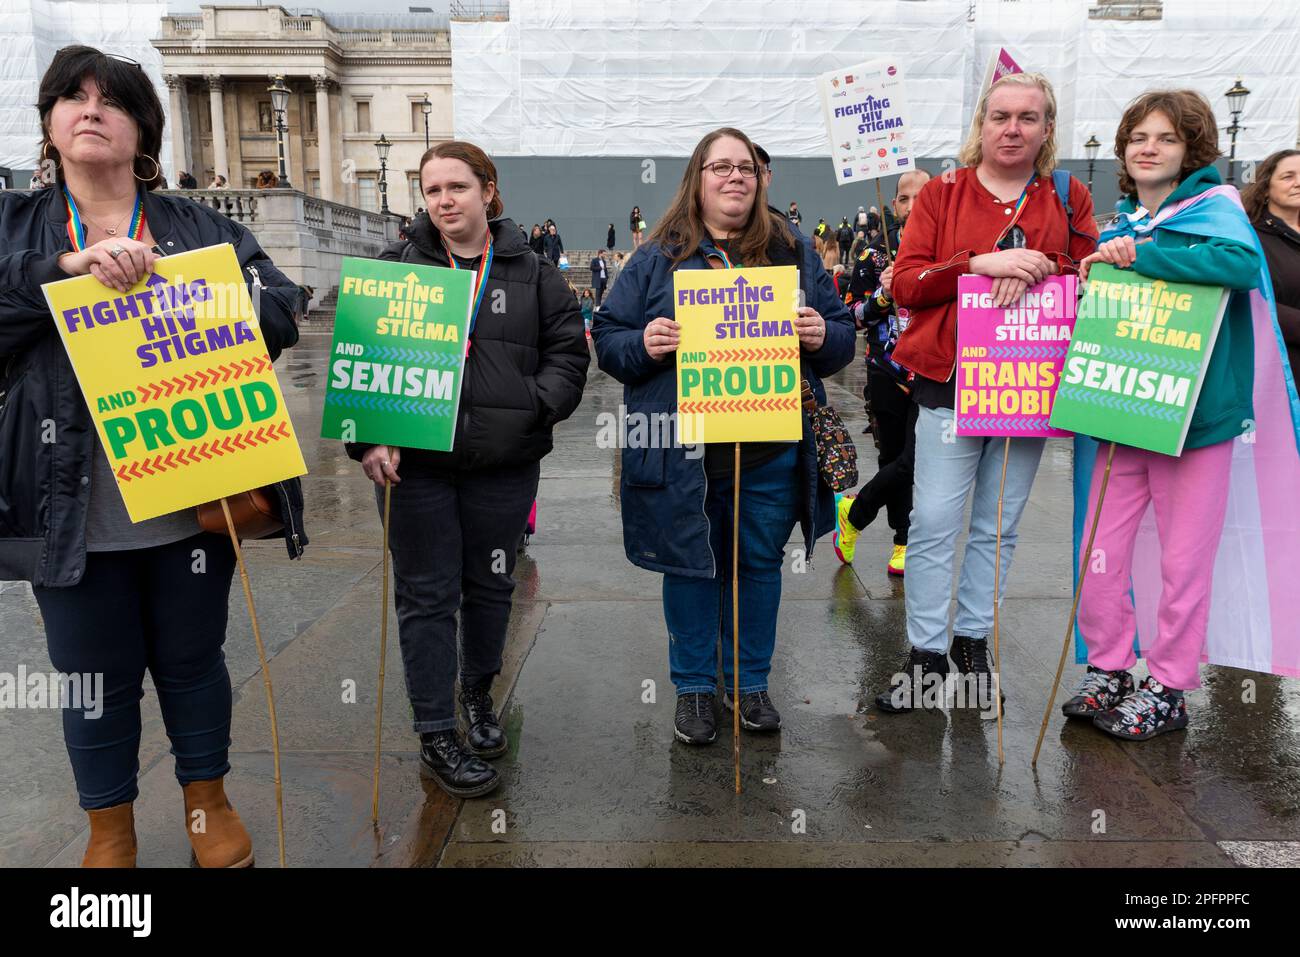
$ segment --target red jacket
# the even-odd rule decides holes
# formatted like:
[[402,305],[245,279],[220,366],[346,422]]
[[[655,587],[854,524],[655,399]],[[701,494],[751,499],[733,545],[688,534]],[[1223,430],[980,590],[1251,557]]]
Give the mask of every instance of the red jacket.
[[[892,297],[910,312],[910,319],[895,348],[893,359],[917,374],[944,383],[952,377],[955,363],[958,277],[969,273],[971,257],[992,251],[1014,214],[1015,203],[1001,203],[980,183],[973,168],[960,168],[948,177],[935,177],[921,189],[903,231],[892,280]],[[1027,247],[1042,251],[1056,262],[1060,274],[1075,273],[1079,261],[1095,250],[1098,231],[1093,219],[1093,200],[1086,186],[1071,176],[1069,194],[1076,230],[1086,236],[1070,234],[1063,207],[1049,178],[1038,177],[1029,187],[1027,201],[1015,223],[1024,231]]]

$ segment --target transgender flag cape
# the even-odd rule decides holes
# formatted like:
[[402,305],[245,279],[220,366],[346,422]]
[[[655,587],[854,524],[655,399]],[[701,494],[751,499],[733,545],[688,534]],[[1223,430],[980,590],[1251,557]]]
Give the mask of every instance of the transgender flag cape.
[[[1101,236],[1103,241],[1121,235],[1145,236],[1158,229],[1232,240],[1255,248],[1262,266],[1255,290],[1231,292],[1231,296],[1249,295],[1253,322],[1255,359],[1253,400],[1255,416],[1253,433],[1248,425],[1234,442],[1226,518],[1214,568],[1210,620],[1202,662],[1300,678],[1300,466],[1300,403],[1277,320],[1273,290],[1264,254],[1233,187],[1217,186],[1162,211],[1153,218],[1125,214]],[[1134,639],[1139,652],[1154,638],[1160,585],[1160,547],[1152,510],[1149,506],[1136,540],[1132,578],[1138,632]],[[1091,438],[1076,436],[1074,452],[1074,554],[1076,564],[1092,518],[1087,506],[1093,467],[1104,467],[1106,446]],[[1087,661],[1086,647],[1076,619],[1076,662]],[[1195,513],[1183,520],[1198,521]]]

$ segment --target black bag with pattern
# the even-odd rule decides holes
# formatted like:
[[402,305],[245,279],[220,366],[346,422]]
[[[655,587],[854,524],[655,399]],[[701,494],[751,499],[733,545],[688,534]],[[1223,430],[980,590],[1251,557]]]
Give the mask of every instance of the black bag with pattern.
[[806,377],[802,382],[802,400],[815,440],[819,470],[822,480],[836,493],[856,488],[858,482],[857,451],[852,438],[836,410],[828,404],[819,405]]

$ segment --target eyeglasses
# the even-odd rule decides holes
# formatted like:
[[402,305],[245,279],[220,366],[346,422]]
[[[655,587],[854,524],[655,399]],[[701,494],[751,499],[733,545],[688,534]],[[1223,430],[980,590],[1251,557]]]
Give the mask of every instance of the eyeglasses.
[[[104,57],[132,66],[143,71],[143,66],[139,61],[123,55],[98,51]],[[79,44],[58,49],[55,55],[55,57],[69,50],[79,49]]]
[[738,165],[723,161],[703,165],[702,169],[706,169],[723,178],[730,176],[733,170],[738,170],[744,178],[755,178],[758,173],[758,167],[751,163],[746,163]]

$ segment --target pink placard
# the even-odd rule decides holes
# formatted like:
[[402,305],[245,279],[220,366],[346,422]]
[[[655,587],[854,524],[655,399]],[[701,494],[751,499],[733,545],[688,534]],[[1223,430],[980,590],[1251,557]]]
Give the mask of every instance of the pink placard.
[[1075,321],[1077,302],[1077,276],[1053,276],[1031,288],[1008,309],[991,306],[992,277],[968,275],[959,278],[956,377],[956,434],[962,436],[1063,437],[1071,433],[1049,427],[1048,420]]
[[1000,48],[994,62],[992,83],[1007,75],[1024,72],[1022,69],[1010,55],[1005,48]]

